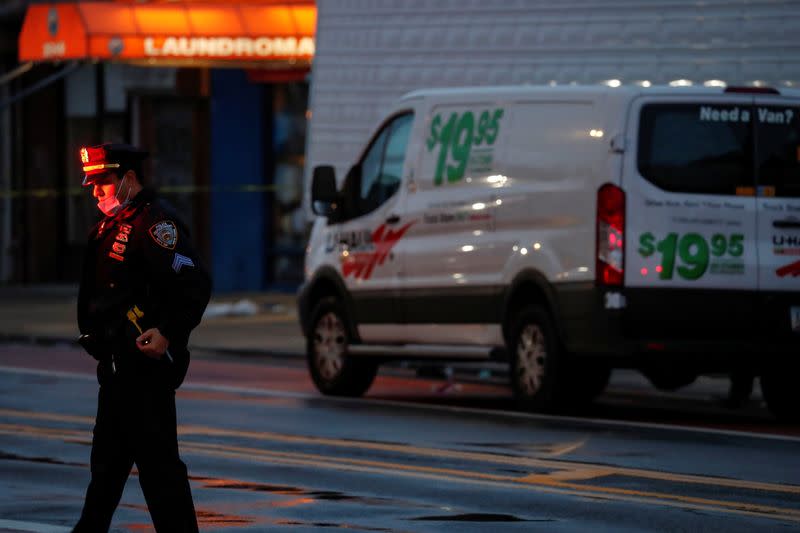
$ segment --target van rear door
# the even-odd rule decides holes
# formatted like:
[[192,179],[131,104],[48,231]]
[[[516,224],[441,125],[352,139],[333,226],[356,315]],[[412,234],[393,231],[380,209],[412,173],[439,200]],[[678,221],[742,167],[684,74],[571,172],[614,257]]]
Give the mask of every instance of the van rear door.
[[761,306],[764,331],[781,338],[800,331],[800,101],[776,96],[758,96],[755,103],[755,165],[758,190],[757,202],[759,267],[759,287],[762,291]]
[[629,122],[629,138],[636,139],[635,150],[627,150],[623,173],[623,188],[626,194],[625,273],[627,308],[625,315],[626,333],[631,336],[668,338],[678,335],[685,338],[716,338],[722,335],[746,336],[745,327],[751,319],[757,299],[758,267],[756,244],[756,203],[752,148],[752,95],[720,95],[642,97],[633,102]]

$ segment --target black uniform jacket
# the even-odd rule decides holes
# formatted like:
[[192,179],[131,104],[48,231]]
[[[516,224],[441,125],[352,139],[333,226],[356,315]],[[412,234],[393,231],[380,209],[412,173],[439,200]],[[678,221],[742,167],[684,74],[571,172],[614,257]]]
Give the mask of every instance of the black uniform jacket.
[[[178,387],[183,380],[189,365],[188,341],[191,330],[199,324],[210,297],[211,285],[210,276],[191,244],[188,231],[169,204],[157,197],[154,191],[145,187],[132,201],[113,216],[104,218],[91,230],[82,273],[78,302],[78,320],[80,332],[91,336],[95,346],[91,352],[99,361],[98,378],[102,384],[114,375],[133,381],[155,381]],[[135,345],[135,338],[150,327],[156,327],[169,341],[169,356],[157,361],[142,354]]]

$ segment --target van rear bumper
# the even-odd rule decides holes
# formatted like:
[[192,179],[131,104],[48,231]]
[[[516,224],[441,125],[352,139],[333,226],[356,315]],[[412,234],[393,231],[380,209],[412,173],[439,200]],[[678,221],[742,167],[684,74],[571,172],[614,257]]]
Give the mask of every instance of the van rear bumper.
[[621,359],[620,365],[638,366],[661,355],[673,357],[683,355],[700,365],[717,367],[740,362],[744,356],[756,356],[760,359],[787,356],[800,358],[800,333],[791,330],[790,307],[800,306],[800,293],[766,293],[751,291],[616,288],[596,287],[592,282],[554,285],[561,337],[567,349],[577,355],[595,355]]

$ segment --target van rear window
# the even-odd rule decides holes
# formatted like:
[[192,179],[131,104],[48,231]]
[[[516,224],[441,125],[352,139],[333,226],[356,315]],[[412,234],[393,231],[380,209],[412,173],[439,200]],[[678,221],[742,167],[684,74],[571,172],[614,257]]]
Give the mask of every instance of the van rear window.
[[792,197],[800,197],[800,107],[782,106],[756,106],[757,119],[756,144],[757,180],[761,196]]
[[640,119],[638,166],[640,174],[646,179],[663,190],[688,193],[734,195],[738,187],[753,187],[753,169],[751,133],[751,107],[746,105],[710,104],[651,104],[643,107]]

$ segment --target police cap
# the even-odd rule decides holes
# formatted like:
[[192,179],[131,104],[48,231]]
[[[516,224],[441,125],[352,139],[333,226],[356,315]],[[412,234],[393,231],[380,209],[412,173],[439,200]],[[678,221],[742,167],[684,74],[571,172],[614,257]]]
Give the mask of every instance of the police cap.
[[132,145],[121,143],[106,143],[96,146],[80,148],[80,158],[83,171],[85,175],[82,184],[84,186],[92,185],[97,180],[103,177],[110,172],[123,173],[132,167],[138,168],[140,162],[148,156],[147,152]]

